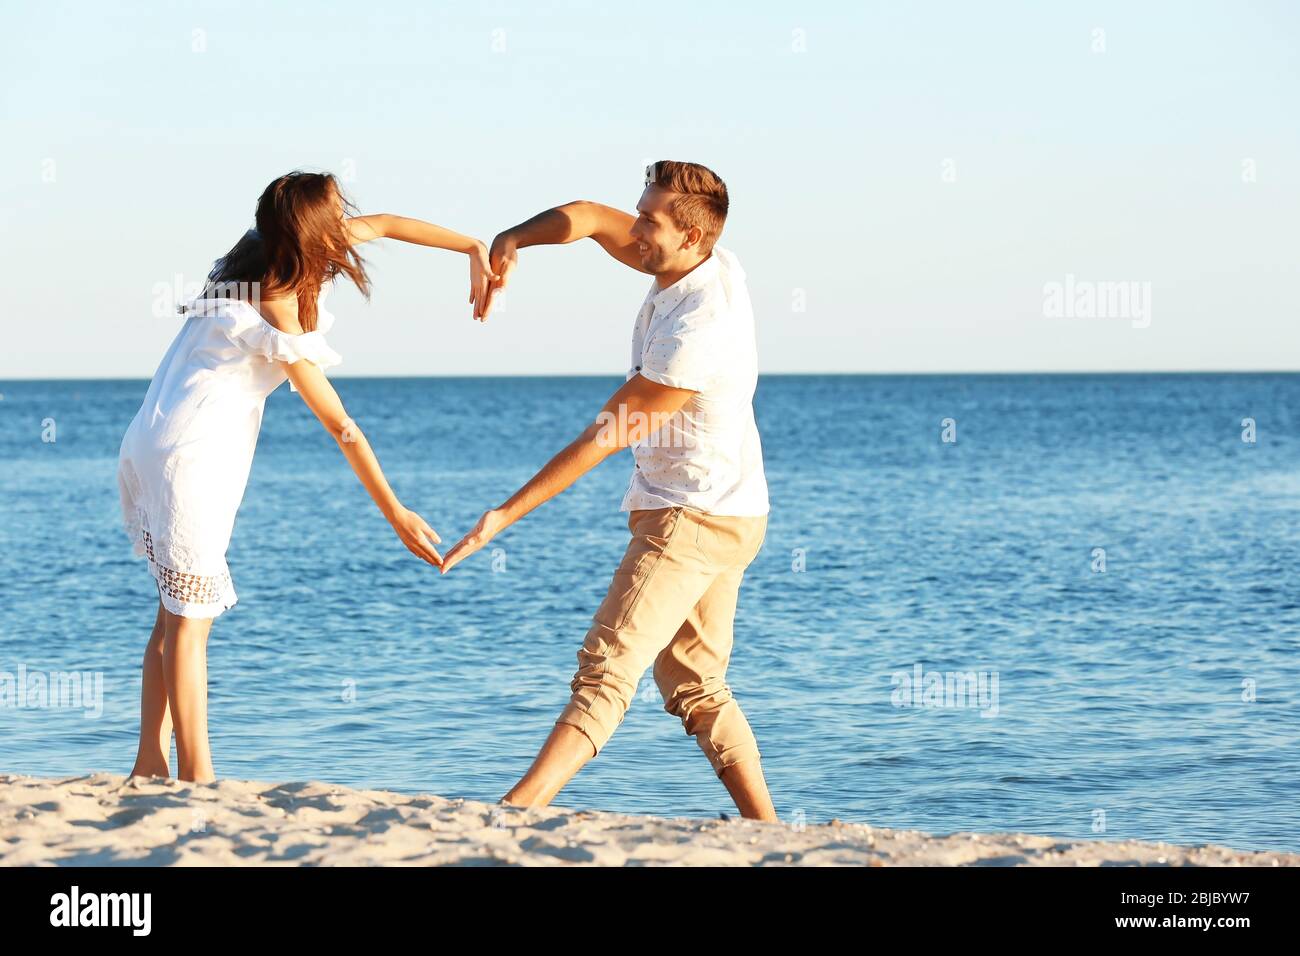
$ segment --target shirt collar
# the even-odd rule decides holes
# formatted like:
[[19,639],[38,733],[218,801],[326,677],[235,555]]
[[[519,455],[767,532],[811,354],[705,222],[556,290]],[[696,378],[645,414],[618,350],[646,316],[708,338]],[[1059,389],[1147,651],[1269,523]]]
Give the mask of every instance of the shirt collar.
[[708,257],[690,272],[671,285],[656,292],[657,284],[652,281],[650,299],[656,312],[669,312],[688,295],[703,288],[716,278],[721,267],[716,248]]

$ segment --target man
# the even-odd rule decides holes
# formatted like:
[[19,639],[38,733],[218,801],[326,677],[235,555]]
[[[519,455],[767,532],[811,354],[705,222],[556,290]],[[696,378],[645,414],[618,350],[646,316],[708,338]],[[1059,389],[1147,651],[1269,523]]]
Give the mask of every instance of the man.
[[725,682],[739,585],[765,537],[768,503],[759,436],[751,407],[757,372],[754,321],[743,273],[734,255],[715,244],[729,208],[726,186],[710,169],[693,163],[660,161],[649,168],[636,216],[583,200],[548,210],[496,236],[490,255],[496,279],[483,315],[514,270],[518,248],[593,238],[616,260],[655,277],[634,325],[631,366],[626,379],[591,425],[503,505],[484,514],[473,531],[446,554],[443,573],[622,447],[632,446],[636,465],[623,504],[632,538],[580,651],[570,700],[528,772],[503,799],[504,804],[545,806],[584,764],[599,752],[622,720],[644,670],[651,665],[667,711],[679,717],[704,752],[744,817],[776,820],[754,735]]

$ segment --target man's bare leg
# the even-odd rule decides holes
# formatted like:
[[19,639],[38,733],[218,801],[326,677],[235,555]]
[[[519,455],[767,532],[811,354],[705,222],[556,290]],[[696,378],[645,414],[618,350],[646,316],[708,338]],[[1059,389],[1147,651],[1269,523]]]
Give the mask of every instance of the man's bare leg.
[[546,806],[581,768],[595,756],[595,748],[584,733],[570,724],[557,723],[526,774],[502,799],[502,803],[519,806]]
[[778,819],[758,760],[746,760],[725,768],[720,776],[742,817],[775,823]]

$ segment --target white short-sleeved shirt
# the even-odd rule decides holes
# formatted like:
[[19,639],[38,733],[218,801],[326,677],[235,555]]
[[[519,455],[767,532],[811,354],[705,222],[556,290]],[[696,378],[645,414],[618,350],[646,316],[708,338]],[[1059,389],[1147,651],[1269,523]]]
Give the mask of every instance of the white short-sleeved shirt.
[[632,446],[636,466],[621,508],[625,511],[682,506],[718,516],[763,516],[770,511],[760,441],[752,404],[758,373],[754,319],[744,274],[734,254],[716,245],[708,258],[679,281],[661,290],[653,282],[635,322],[632,343],[632,361],[626,378],[639,374],[653,381],[697,392],[659,430]]

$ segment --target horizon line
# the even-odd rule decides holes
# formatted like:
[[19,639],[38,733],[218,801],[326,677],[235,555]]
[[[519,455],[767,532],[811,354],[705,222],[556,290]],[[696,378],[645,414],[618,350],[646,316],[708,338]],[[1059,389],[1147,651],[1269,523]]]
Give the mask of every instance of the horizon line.
[[[941,371],[825,371],[759,372],[759,378],[808,377],[966,377],[989,376],[1005,377],[1022,376],[1075,376],[1160,375],[1179,376],[1202,375],[1300,375],[1300,368],[1256,369],[1208,369],[1075,370],[991,370]],[[617,379],[619,373],[479,373],[423,374],[401,373],[349,374],[329,375],[330,380],[445,379]],[[30,376],[0,377],[0,382],[152,381],[152,375],[103,375],[99,376]]]

